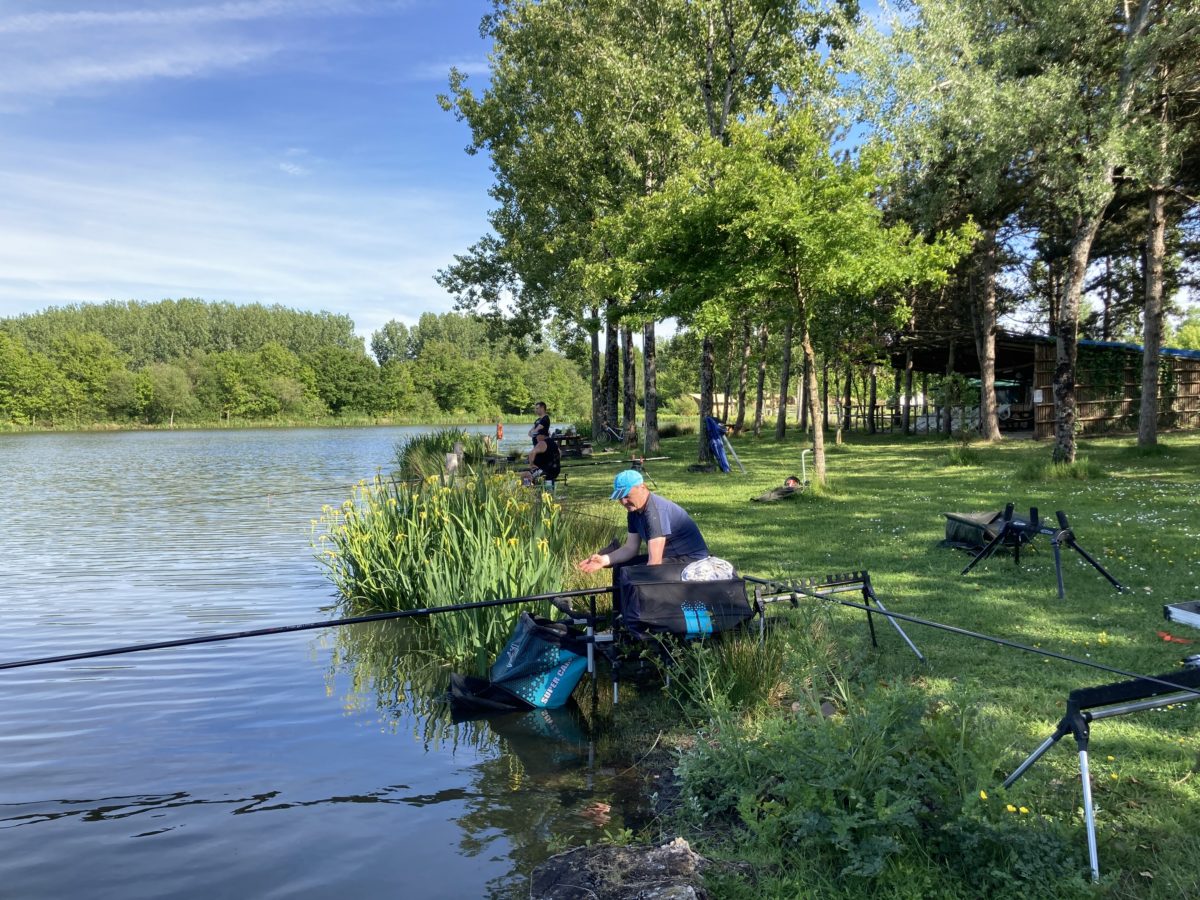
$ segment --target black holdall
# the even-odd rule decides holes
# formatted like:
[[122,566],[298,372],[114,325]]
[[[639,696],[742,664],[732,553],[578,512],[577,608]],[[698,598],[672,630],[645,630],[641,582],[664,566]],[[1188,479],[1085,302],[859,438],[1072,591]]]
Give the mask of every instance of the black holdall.
[[623,625],[633,636],[643,639],[653,636],[669,634],[690,639],[700,638],[734,629],[753,617],[753,610],[747,598],[744,579],[737,578],[708,581],[681,581],[685,563],[664,563],[660,565],[624,566],[620,574],[620,611]]

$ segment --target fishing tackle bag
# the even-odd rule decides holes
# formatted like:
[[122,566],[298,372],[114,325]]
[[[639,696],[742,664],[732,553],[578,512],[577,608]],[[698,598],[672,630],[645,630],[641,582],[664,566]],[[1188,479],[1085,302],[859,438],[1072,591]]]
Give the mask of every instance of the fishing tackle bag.
[[510,639],[492,666],[488,680],[455,674],[451,675],[451,700],[460,706],[467,706],[484,711],[508,711],[516,709],[551,709],[564,706],[587,667],[586,648],[569,626],[523,612]]
[[943,513],[946,519],[945,534],[942,546],[976,551],[982,549],[999,535],[1003,527],[1003,511],[993,513]]
[[632,635],[641,639],[668,634],[689,639],[701,638],[736,628],[751,618],[754,612],[747,598],[744,579],[735,577],[712,580],[682,580],[685,564],[664,563],[656,566],[625,566],[620,571],[620,612],[622,624]]

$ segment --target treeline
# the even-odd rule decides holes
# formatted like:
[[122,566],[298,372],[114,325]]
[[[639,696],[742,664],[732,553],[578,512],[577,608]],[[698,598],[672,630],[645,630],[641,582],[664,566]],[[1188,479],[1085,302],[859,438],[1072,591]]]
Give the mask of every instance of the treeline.
[[[721,366],[719,343],[776,374],[775,394],[790,396],[792,373],[802,373],[818,481],[823,477],[823,394],[816,372],[866,373],[871,385],[892,381],[893,359],[974,343],[981,385],[976,398],[984,438],[999,437],[994,338],[1004,328],[1055,336],[1055,458],[1075,459],[1077,337],[1082,333],[1105,339],[1133,336],[1146,346],[1139,443],[1155,442],[1159,350],[1166,325],[1186,312],[1175,301],[1196,290],[1200,221],[1200,112],[1193,78],[1200,37],[1184,3],[1072,0],[1068,7],[995,4],[989,0],[924,0],[903,4],[884,22],[863,14],[854,0],[815,5],[788,0],[616,0],[612,2],[499,0],[481,27],[492,43],[489,77],[478,90],[465,73],[453,71],[442,105],[472,128],[472,151],[489,155],[495,177],[491,231],[438,276],[465,308],[483,305],[515,322],[549,322],[590,339],[594,423],[622,423],[629,430],[642,403],[652,450],[658,397],[655,324],[671,317],[696,335],[700,414],[711,413]],[[645,370],[634,372],[633,338],[641,332]]]
[[507,415],[527,416],[535,399],[545,399],[557,416],[574,417],[586,412],[588,391],[576,363],[535,343],[491,334],[483,321],[462,314],[425,315],[411,328],[392,321],[372,337],[377,358],[368,355],[349,317],[264,306],[167,300],[157,303],[81,304],[0,320],[0,424],[74,426],[102,423],[143,424],[253,420],[315,421],[332,416],[485,420]]
[[273,342],[296,354],[311,353],[328,346],[361,351],[363,341],[354,333],[354,323],[348,316],[296,310],[277,305],[248,304],[244,305],[187,298],[155,302],[111,301],[101,304],[73,304],[0,320],[0,330],[21,339],[31,350],[52,354],[56,343],[69,334],[93,334],[105,338],[133,369],[179,359],[191,355],[233,351],[253,352]]

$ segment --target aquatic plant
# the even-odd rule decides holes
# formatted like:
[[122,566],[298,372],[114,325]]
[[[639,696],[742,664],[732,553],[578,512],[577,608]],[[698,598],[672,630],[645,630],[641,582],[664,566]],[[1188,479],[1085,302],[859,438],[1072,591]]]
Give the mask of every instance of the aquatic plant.
[[484,457],[497,454],[497,443],[491,435],[471,433],[455,426],[415,435],[397,445],[395,459],[399,476],[406,480],[419,480],[445,472],[445,456],[453,451],[457,443],[463,444],[464,463],[474,466],[481,465]]
[[[379,478],[358,484],[340,508],[327,506],[314,526],[314,545],[331,578],[352,612],[404,610],[546,593],[562,589],[569,560],[574,551],[562,507],[550,495],[524,487],[512,475],[469,475],[453,480],[434,475],[412,485]],[[437,644],[451,660],[473,659],[482,668],[509,634],[523,606],[495,607],[429,616],[427,622],[438,634]],[[549,613],[548,603],[539,612]]]

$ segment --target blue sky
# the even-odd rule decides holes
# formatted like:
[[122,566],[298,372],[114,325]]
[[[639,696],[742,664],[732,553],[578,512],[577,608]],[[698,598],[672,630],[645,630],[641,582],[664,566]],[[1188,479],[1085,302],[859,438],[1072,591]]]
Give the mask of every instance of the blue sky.
[[447,311],[453,302],[433,281],[433,274],[485,232],[490,178],[486,156],[467,156],[468,130],[435,103],[453,64],[484,83],[488,48],[478,31],[486,0],[0,0],[0,317],[73,302],[184,297],[266,303],[348,314],[365,337],[391,318],[411,323],[424,311]]

